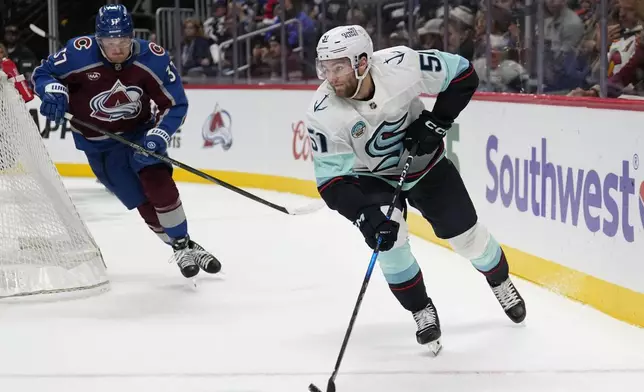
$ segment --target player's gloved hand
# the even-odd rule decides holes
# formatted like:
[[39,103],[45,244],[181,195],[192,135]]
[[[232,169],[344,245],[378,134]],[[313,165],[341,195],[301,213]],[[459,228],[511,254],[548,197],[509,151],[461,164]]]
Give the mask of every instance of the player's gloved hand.
[[68,92],[67,87],[59,83],[50,83],[45,86],[45,90],[43,95],[41,98],[42,102],[40,106],[40,113],[50,121],[54,121],[58,124],[63,118],[68,109]]
[[431,111],[423,110],[419,117],[408,126],[403,143],[404,147],[409,151],[416,144],[418,144],[417,155],[420,156],[431,153],[439,146],[447,132],[453,123],[439,120]]
[[[160,128],[153,128],[148,130],[143,141],[143,147],[148,151],[153,152],[159,155],[165,155],[170,139],[168,132]],[[142,153],[137,151],[134,155],[134,159],[143,164],[153,164],[159,162],[159,160],[151,156],[147,155],[147,156]]]
[[371,249],[375,249],[377,244],[378,234],[382,239],[379,250],[383,251],[390,250],[394,245],[398,237],[399,223],[392,220],[388,220],[378,206],[371,206],[361,210],[358,218],[354,223],[360,230],[365,238],[366,242]]

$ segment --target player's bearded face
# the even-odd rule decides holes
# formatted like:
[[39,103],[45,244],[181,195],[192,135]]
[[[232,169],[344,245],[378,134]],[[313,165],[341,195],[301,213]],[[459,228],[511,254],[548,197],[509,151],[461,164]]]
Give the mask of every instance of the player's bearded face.
[[349,59],[347,57],[342,59],[328,60],[318,61],[317,66],[318,75],[320,79],[327,80],[333,88],[337,96],[348,98],[352,96],[357,88],[358,82],[353,68]]
[[110,62],[117,63],[122,63],[129,57],[131,50],[132,39],[128,37],[123,37],[121,38],[100,38],[99,43],[106,57]]

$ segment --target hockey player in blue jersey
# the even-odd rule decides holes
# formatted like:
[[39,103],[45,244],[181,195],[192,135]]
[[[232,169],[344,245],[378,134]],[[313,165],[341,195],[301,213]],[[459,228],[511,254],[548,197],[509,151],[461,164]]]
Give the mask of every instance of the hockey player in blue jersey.
[[[50,121],[61,122],[66,111],[83,121],[126,138],[143,146],[149,151],[165,155],[171,137],[183,123],[187,112],[188,102],[180,78],[166,51],[155,43],[133,38],[133,21],[124,5],[106,5],[100,8],[96,18],[96,32],[94,36],[83,36],[71,39],[61,51],[48,57],[32,74],[35,91],[42,101],[40,112]],[[147,225],[165,242],[172,246],[175,258],[183,276],[189,278],[198,274],[200,268],[209,273],[218,273],[222,264],[189,237],[187,221],[177,187],[172,177],[172,167],[150,156],[146,156],[119,142],[71,122],[76,147],[84,152],[95,175],[128,209],[136,208]],[[151,111],[151,99],[158,107],[157,115]]]

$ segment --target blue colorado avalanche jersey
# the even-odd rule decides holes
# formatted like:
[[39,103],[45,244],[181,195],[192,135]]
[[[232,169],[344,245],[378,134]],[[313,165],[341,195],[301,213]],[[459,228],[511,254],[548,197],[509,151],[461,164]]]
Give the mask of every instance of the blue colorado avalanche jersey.
[[[69,95],[69,112],[79,119],[111,132],[120,134],[133,141],[141,132],[153,127],[161,128],[171,135],[183,124],[188,108],[188,103],[180,77],[165,50],[157,44],[142,40],[134,39],[130,58],[121,64],[110,63],[103,55],[94,36],[85,36],[71,39],[61,51],[48,57],[34,71],[32,76],[36,94],[42,96],[48,83],[60,83],[67,86]],[[70,123],[74,131],[74,138],[77,148],[88,152],[108,150],[117,145],[117,142],[101,134]],[[155,103],[158,110],[154,114],[151,109],[151,99]]]

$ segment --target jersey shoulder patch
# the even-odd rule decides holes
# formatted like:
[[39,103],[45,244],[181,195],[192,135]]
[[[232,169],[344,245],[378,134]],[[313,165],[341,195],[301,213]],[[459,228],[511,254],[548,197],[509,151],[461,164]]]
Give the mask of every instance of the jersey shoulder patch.
[[88,50],[97,45],[94,38],[90,36],[79,36],[68,41],[67,46],[80,51]]
[[166,73],[172,72],[170,65],[171,61],[168,52],[161,46],[155,43],[137,38],[136,43],[138,47],[138,52],[135,61],[141,66],[142,66],[160,78],[165,77]]
[[153,57],[151,58],[157,57],[161,58],[169,56],[167,51],[161,46],[153,42],[141,39],[136,39],[136,43],[140,49],[138,54],[139,58],[146,57]]

